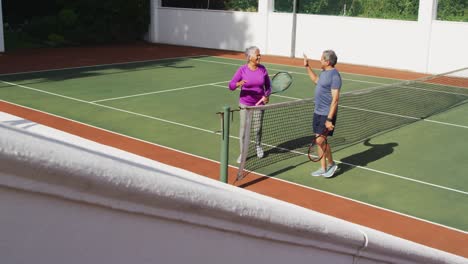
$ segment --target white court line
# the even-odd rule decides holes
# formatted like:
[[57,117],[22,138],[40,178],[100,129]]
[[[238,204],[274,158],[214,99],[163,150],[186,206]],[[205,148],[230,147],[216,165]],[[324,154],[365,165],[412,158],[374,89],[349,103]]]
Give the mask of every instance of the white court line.
[[[73,100],[89,104],[100,107],[122,112],[139,116],[155,120],[172,124],[192,129],[210,133],[210,134],[214,134],[213,131],[176,122],[171,121],[151,116],[129,111],[117,108],[85,101],[62,95],[44,91],[37,89],[25,86],[3,81],[0,80],[0,82],[6,83],[10,85],[16,86],[21,88],[33,90],[38,92],[42,92],[71,100]],[[450,188],[443,186],[416,180],[402,176],[372,169],[351,164],[347,164],[349,165],[366,170],[372,171],[378,173],[385,175],[391,176],[410,181],[416,182],[430,186],[438,188],[456,192],[464,194],[468,194],[468,192]],[[229,136],[232,138],[238,139],[240,138],[233,136]]]
[[13,86],[36,91],[42,93],[44,93],[59,97],[65,98],[71,100],[78,101],[84,103],[92,103],[90,102],[75,98],[50,92],[34,88],[22,85],[0,80],[0,82]]
[[[339,163],[343,164],[364,170],[375,172],[379,174],[381,174],[405,180],[415,182],[421,184],[426,185],[437,188],[451,191],[459,193],[466,195],[468,195],[468,191],[463,191],[456,189],[439,185],[406,177],[392,173],[381,171],[367,167],[357,165],[349,163],[336,160],[333,160],[337,163]],[[308,156],[307,155],[309,154],[301,152],[297,151],[292,151],[288,149],[272,145],[262,143],[262,145],[270,147],[279,149],[300,155]],[[254,143],[254,140],[250,142]]]
[[[461,233],[468,234],[468,232],[458,229],[440,224],[406,214],[388,209],[343,196],[322,190],[281,179],[272,177],[262,174],[256,172],[255,174],[266,177],[271,178],[269,179],[283,182],[315,191],[344,199],[350,201],[365,205],[374,208],[406,217],[438,226]],[[36,109],[28,107],[5,101],[0,99],[1,101],[24,108],[32,110],[48,115],[58,117],[62,119],[70,121],[93,128],[111,133],[117,135],[129,138],[134,140],[163,148],[180,153],[186,155],[198,158],[219,164],[219,161],[214,160],[210,159],[190,153],[158,144],[130,136],[119,133],[95,126],[54,114],[53,114]],[[234,168],[238,168],[235,166],[229,165],[229,167]]]
[[[0,76],[6,76],[24,74],[38,73],[77,69],[92,68],[109,66],[120,65],[133,64],[140,63],[161,61],[170,60],[175,60],[187,58],[198,61],[230,65],[239,66],[238,64],[221,62],[211,61],[212,60],[195,59],[201,57],[205,57],[208,55],[198,55],[194,56],[176,57],[151,60],[136,61],[117,63],[103,64],[87,66],[73,67],[53,69],[44,70],[36,71],[30,71],[14,73],[6,74],[0,74]],[[203,85],[198,86],[177,88],[170,90],[143,93],[125,96],[112,98],[103,99],[92,101],[94,103],[115,100],[128,98],[160,93],[173,91],[186,89],[198,87]],[[357,80],[349,79],[342,79],[344,80],[381,85],[386,83],[373,82]],[[299,99],[280,95],[276,95],[276,96],[285,98],[298,100]],[[302,75],[308,75],[305,73],[293,72],[291,71],[289,72],[292,73]],[[284,71],[281,69],[273,69],[271,70]],[[218,82],[212,84],[222,83],[224,82]],[[214,55],[209,57],[215,57]],[[210,83],[205,85],[211,85]]]
[[[125,65],[141,63],[152,62],[164,61],[169,60],[178,60],[188,58],[190,59],[204,57],[212,57],[230,60],[241,60],[239,59],[228,58],[222,57],[209,55],[205,55],[201,54],[202,55],[185,56],[146,60],[121,62],[105,64],[100,64],[84,66],[72,67],[57,68],[44,70],[30,71],[12,73],[8,73],[0,74],[0,76],[5,76],[26,74],[39,73],[67,70],[93,68],[109,66],[120,65]],[[354,75],[370,77],[378,78],[383,79],[398,80],[402,81],[399,79],[391,78],[374,76],[361,74],[344,72],[345,71],[340,71],[340,72]],[[239,64],[218,62],[209,60],[193,59],[197,60],[214,63],[219,63],[223,64],[240,66]],[[301,68],[293,65],[287,65],[272,63],[267,64],[290,67]],[[351,79],[345,79],[348,80],[362,82],[366,82],[366,81],[355,80]],[[371,82],[367,82],[369,83],[379,84],[383,84],[385,83]],[[303,73],[292,72],[299,74],[307,74]],[[283,71],[284,70],[275,69],[279,71]]]
[[[382,79],[395,80],[402,81],[401,79],[386,77],[377,76],[373,75],[362,74],[346,72],[347,71],[341,71],[339,72],[343,73],[360,76],[376,78]],[[267,62],[265,63],[268,64],[280,66],[285,66],[295,68],[299,68],[303,69],[303,66],[299,66],[283,64]],[[245,63],[245,60],[238,59],[234,58],[229,58],[217,56],[208,56],[206,57],[211,57],[229,60],[233,60],[244,61]],[[237,64],[238,65],[240,66],[241,65]],[[300,59],[299,57],[298,59]]]
[[427,119],[423,119],[424,121],[431,122],[435,123],[449,126],[453,126],[463,128],[468,129],[468,126],[461,125],[455,124],[444,122],[433,120]]
[[434,187],[460,193],[466,195],[468,195],[468,191],[463,191],[456,189],[443,186],[434,184],[427,182],[409,178],[395,174],[381,171],[373,169],[366,167],[360,166],[345,162],[337,161],[335,162],[345,164],[347,165],[369,171],[375,172],[389,176],[406,180]]
[[1,82],[14,86],[35,91],[44,93],[59,97],[65,98],[71,100],[80,102],[93,105],[96,106],[106,108],[139,116],[156,120],[176,125],[189,128],[206,132],[213,133],[213,131],[200,128],[187,125],[167,120],[138,113],[125,110],[100,104],[95,103],[62,95],[37,89],[30,87],[3,81],[0,80],[0,82]]
[[108,101],[122,99],[134,97],[142,96],[146,95],[163,93],[175,91],[182,90],[190,89],[200,87],[214,85],[221,83],[229,82],[227,81],[221,81],[219,82],[204,84],[197,85],[184,87],[171,89],[158,91],[143,93],[125,96],[119,97],[110,98],[92,101],[90,102],[94,103]]
[[[221,62],[214,61],[202,59],[191,59],[193,60],[205,62],[214,63],[220,64],[237,66],[237,67],[241,66],[241,65],[233,63]],[[343,78],[341,79],[355,82],[367,83],[372,84],[376,84],[383,85],[388,83],[375,82],[359,80]],[[307,75],[307,73],[297,72],[292,71],[288,71],[286,72],[300,75]],[[286,71],[283,69],[267,68],[270,70],[281,71]],[[288,65],[283,65],[288,67],[290,66]],[[378,78],[377,76],[376,78]]]
[[66,70],[82,69],[89,68],[93,68],[111,66],[120,65],[135,64],[140,63],[153,62],[169,60],[178,60],[186,58],[192,58],[205,57],[209,55],[195,55],[193,56],[187,56],[175,57],[158,59],[146,60],[137,61],[123,62],[105,64],[101,64],[85,66],[72,67],[58,68],[44,70],[32,71],[19,72],[13,73],[8,73],[0,74],[0,76],[6,76],[15,75],[28,74],[39,73],[50,72]]
[[[279,181],[283,182],[304,188],[312,190],[323,193],[350,201],[355,202],[359,204],[363,204],[373,208],[379,209],[388,212],[403,216],[431,224],[449,229],[455,231],[466,234],[468,234],[468,232],[466,231],[447,226],[427,220],[392,210],[371,204],[367,203],[347,197],[319,189],[286,180],[269,176],[269,175],[262,174],[257,172],[254,173],[260,176],[265,177],[266,177],[270,179]],[[238,167],[233,167],[236,168]]]
[[[468,94],[465,94],[452,92],[437,90],[424,88],[409,86],[407,86],[403,84],[404,85],[395,85],[394,87],[402,88],[407,89],[421,90],[426,91],[439,93],[455,95],[459,95],[464,96],[468,98]],[[452,87],[452,88],[465,89],[462,87],[455,86],[449,85],[445,85],[440,84],[441,86]],[[431,83],[419,83],[422,84],[433,84]]]

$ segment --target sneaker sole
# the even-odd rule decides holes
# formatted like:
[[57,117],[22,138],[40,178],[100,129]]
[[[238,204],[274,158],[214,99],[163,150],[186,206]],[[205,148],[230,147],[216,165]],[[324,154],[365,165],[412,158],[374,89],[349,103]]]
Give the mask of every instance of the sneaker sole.
[[328,173],[323,174],[323,177],[328,178],[332,177],[336,171],[337,170],[337,166],[336,165],[331,173],[331,175],[327,176],[326,174]]
[[324,172],[323,172],[319,174],[314,174],[314,172],[313,172],[309,174],[313,177],[320,177],[324,175]]

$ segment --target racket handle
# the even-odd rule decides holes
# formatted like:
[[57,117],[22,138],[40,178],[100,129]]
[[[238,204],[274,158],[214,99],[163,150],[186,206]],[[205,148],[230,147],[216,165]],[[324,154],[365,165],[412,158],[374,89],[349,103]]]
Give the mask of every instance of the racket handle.
[[265,99],[265,96],[261,96],[263,97],[254,105],[257,106],[261,104],[261,103],[265,101],[266,97]]

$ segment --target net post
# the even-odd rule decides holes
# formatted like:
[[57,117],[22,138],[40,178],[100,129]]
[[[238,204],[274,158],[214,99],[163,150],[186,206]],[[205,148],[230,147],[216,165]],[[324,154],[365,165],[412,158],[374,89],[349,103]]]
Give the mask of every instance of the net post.
[[230,117],[231,112],[229,106],[224,106],[223,109],[223,113],[222,136],[221,148],[220,167],[220,181],[226,183],[228,182],[228,169],[229,151]]

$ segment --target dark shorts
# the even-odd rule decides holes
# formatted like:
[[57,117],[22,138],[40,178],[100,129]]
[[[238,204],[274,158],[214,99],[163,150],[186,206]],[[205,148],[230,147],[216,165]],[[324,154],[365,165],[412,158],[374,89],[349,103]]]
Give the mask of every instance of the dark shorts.
[[[326,115],[319,115],[315,113],[314,112],[313,123],[313,132],[316,134],[322,134],[325,130],[326,128],[325,123],[328,116]],[[335,125],[337,116],[335,114],[335,116],[332,121],[332,124]],[[328,136],[332,136],[334,131],[334,130],[328,132]]]

